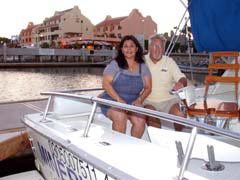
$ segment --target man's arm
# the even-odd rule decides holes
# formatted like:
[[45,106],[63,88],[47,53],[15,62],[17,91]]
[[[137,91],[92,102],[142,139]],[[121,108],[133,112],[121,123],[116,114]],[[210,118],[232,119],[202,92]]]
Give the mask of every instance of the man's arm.
[[181,78],[180,78],[178,82],[181,83],[185,88],[187,85],[187,78],[183,77]]
[[180,78],[178,82],[176,82],[173,88],[173,90],[177,90],[187,86],[187,79],[185,77],[181,77],[183,78]]
[[176,82],[173,88],[173,90],[177,90],[187,86],[187,80],[186,76],[182,73],[180,69],[176,63],[171,57],[169,60],[171,59],[171,72],[173,76],[173,78],[175,81]]

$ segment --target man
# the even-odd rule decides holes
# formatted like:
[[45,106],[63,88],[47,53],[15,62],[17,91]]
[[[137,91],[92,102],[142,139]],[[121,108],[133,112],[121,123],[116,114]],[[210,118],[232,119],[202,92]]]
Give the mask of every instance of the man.
[[[172,90],[177,90],[186,86],[187,86],[187,81],[186,76],[182,73],[177,65],[173,59],[169,57],[163,55],[165,52],[166,38],[162,35],[157,34],[150,37],[149,44],[149,53],[145,57],[146,64],[149,68],[152,75],[152,92],[147,98],[144,103],[146,108],[157,110],[163,112],[169,113],[178,116],[185,117],[185,114],[180,110],[178,102],[179,101],[176,96],[169,93]],[[161,127],[160,121],[152,117],[148,117],[147,123],[152,126]],[[175,130],[181,131],[183,126],[179,124],[174,123]]]

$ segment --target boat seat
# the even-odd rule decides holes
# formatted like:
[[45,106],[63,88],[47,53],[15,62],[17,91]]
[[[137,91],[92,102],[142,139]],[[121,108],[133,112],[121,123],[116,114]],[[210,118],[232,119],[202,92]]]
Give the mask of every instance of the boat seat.
[[[188,87],[182,90],[185,93],[184,98],[182,98],[183,103],[186,108],[187,112],[190,117],[197,116],[201,116],[205,118],[205,122],[210,116],[211,122],[215,118],[225,120],[229,120],[233,118],[239,118],[238,92],[238,84],[240,80],[239,75],[238,77],[239,65],[238,61],[239,53],[237,52],[212,52],[211,55],[211,61],[208,66],[209,72],[205,79],[205,83],[206,83],[202,101],[196,101],[196,97],[193,95],[192,96],[189,101],[189,94],[193,94],[194,94],[194,87]],[[235,86],[234,91],[235,101],[225,101],[214,98],[214,94],[209,94],[209,87],[214,83],[231,83]],[[220,76],[213,75],[213,72],[220,69],[233,71],[233,73],[231,74]],[[223,63],[219,63],[218,59],[223,57],[231,57],[235,59],[231,64]]]

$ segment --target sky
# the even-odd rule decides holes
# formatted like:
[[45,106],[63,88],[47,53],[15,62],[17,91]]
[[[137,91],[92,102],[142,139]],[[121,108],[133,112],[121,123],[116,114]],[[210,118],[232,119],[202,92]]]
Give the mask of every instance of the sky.
[[12,35],[19,35],[20,31],[26,28],[28,23],[32,22],[36,24],[42,23],[45,17],[49,17],[53,16],[55,11],[62,11],[73,7],[77,4],[83,15],[85,15],[95,25],[104,20],[107,15],[111,15],[112,18],[124,16],[128,16],[132,9],[138,9],[142,14],[145,17],[149,15],[157,23],[158,27],[158,33],[170,32],[174,26],[177,26],[185,10],[185,9],[180,0],[118,0],[120,1],[112,0],[6,0],[2,0],[0,8],[0,25],[1,23],[0,32],[0,37],[4,37],[11,38]]

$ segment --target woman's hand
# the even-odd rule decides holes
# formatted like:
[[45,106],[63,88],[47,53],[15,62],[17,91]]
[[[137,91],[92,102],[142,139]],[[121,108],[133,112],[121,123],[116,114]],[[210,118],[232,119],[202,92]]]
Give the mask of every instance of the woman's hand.
[[124,103],[126,104],[125,100],[124,100],[121,98],[117,98],[117,102]]
[[152,87],[152,83],[151,76],[144,76],[144,87],[143,91],[136,100],[132,102],[132,105],[139,106],[139,107],[143,107],[143,104],[142,104],[144,100],[151,92]]
[[131,103],[133,104],[131,105],[142,107],[143,106],[142,103],[139,98],[137,99]]

